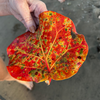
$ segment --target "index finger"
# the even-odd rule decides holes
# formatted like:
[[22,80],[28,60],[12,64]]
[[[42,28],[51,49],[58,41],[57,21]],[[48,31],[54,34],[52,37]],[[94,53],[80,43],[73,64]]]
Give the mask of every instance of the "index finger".
[[40,1],[34,1],[32,5],[30,7],[30,12],[34,12],[34,15],[37,19],[39,16],[39,14],[45,11],[47,11],[47,8],[44,2]]
[[31,13],[30,15],[30,10],[28,4],[26,0],[17,0],[16,3],[18,11],[24,20],[28,29],[30,29],[31,26],[34,26],[34,29],[36,29],[35,23],[33,19],[32,18]]

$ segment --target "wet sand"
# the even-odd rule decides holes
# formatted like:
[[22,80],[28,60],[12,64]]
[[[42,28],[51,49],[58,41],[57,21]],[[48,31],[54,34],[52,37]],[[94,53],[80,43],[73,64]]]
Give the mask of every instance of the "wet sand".
[[[77,32],[84,35],[89,46],[89,52],[87,58],[87,59],[81,67],[77,74],[69,79],[68,79],[61,81],[52,81],[50,86],[47,86],[44,82],[38,84],[34,83],[35,85],[33,89],[34,90],[29,91],[27,88],[20,84],[16,82],[9,82],[3,81],[5,82],[0,82],[0,99],[3,100],[100,100],[100,54],[97,50],[97,46],[99,45],[100,31],[100,19],[98,18],[99,16],[100,10],[100,0],[66,0],[65,2],[61,3],[56,0],[42,0],[46,3],[48,10],[50,10],[55,11],[68,17],[71,19],[72,19],[76,26]],[[4,17],[0,17],[0,57],[1,55],[4,61],[5,61],[6,65],[8,64],[8,60],[6,52],[6,49],[11,42],[18,36],[24,33],[25,31],[25,27],[16,19],[12,16],[6,16]]]

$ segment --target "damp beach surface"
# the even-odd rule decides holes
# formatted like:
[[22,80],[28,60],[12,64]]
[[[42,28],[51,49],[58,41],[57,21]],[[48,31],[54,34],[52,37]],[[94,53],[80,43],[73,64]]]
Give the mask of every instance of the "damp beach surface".
[[[47,86],[44,82],[38,84],[34,83],[34,88],[30,91],[24,86],[16,82],[11,82],[3,81],[5,82],[0,82],[0,99],[3,100],[100,100],[100,14],[100,0],[65,0],[65,1],[61,3],[57,0],[41,0],[44,1],[46,3],[48,10],[55,11],[61,14],[70,18],[74,23],[76,27],[77,32],[84,35],[89,47],[89,52],[86,60],[79,70],[77,74],[70,78],[62,81],[51,81],[51,82],[50,86]],[[6,49],[11,42],[18,36],[24,33],[26,29],[25,29],[24,25],[12,16],[2,16],[4,17],[0,17],[0,55],[3,59],[5,62],[7,66],[8,62],[8,59],[6,51]]]

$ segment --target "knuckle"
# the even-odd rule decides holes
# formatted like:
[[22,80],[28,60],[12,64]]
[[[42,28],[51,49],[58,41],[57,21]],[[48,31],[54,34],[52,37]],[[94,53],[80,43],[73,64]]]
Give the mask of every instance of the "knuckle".
[[44,2],[40,1],[40,5],[46,6]]
[[24,18],[25,22],[31,22],[32,20],[32,18],[26,17],[25,16],[25,20]]

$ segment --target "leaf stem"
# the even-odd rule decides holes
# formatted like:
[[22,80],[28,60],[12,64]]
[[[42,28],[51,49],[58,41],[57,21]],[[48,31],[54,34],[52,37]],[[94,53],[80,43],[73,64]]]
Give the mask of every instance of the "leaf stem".
[[49,66],[47,62],[47,60],[45,60],[48,71],[50,72],[50,70]]
[[[42,52],[44,57],[47,68],[50,73],[50,69],[46,59],[46,58],[42,45],[41,36],[40,34],[39,39],[40,43]],[[44,22],[43,25],[44,27]],[[43,31],[43,26],[42,29]]]

